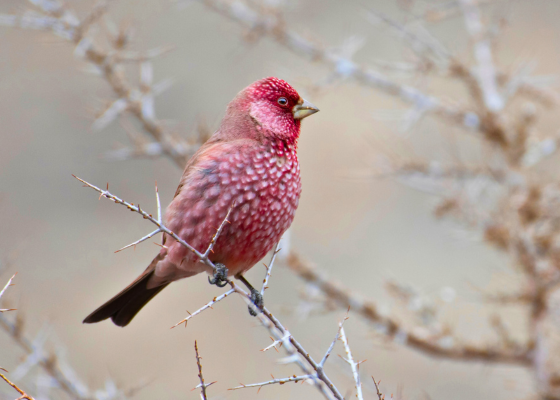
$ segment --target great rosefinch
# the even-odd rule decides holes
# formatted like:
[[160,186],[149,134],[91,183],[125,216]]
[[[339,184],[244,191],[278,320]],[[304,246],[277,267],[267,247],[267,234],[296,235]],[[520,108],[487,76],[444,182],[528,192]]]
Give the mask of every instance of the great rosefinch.
[[[281,79],[270,77],[256,82],[244,89],[230,102],[220,127],[187,163],[174,198],[168,207],[165,216],[167,227],[198,250],[204,252],[232,205],[228,221],[217,240],[210,258],[211,262],[225,265],[229,274],[239,277],[267,254],[292,223],[301,191],[297,146],[301,119],[317,112],[317,108],[300,97],[294,88]],[[171,282],[203,272],[216,273],[205,264],[201,263],[193,253],[164,233],[162,249],[143,273],[125,289],[84,319],[83,323],[94,323],[110,318],[117,326],[126,326],[143,306]]]

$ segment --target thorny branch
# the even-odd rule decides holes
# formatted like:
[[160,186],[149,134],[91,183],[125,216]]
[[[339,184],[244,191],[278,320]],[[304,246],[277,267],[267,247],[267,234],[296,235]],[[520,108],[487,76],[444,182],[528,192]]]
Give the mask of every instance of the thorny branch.
[[155,218],[150,214],[141,209],[139,204],[136,206],[123,200],[112,194],[107,190],[101,189],[89,183],[74,175],[71,175],[81,182],[87,187],[89,187],[100,193],[101,197],[104,197],[118,204],[126,207],[131,211],[138,213],[143,216],[143,218],[148,220],[157,226],[159,231],[167,234],[187,248],[193,252],[200,260],[202,262],[213,268],[215,268],[214,264],[209,260],[207,255],[205,255],[197,250],[178,236],[178,235],[168,229],[161,220]]
[[[186,318],[171,327],[174,328],[184,323],[186,327],[189,320],[203,311],[209,308],[212,308],[213,305],[224,299],[234,292],[235,292],[234,288],[214,298],[209,302],[197,310],[193,313],[187,312],[189,314]],[[267,287],[268,281],[271,275],[272,267],[274,263],[276,256],[280,250],[279,249],[280,241],[276,246],[268,266],[267,267],[267,272],[264,280],[263,281],[263,286],[261,290],[261,295],[263,295],[264,291]],[[227,222],[229,214],[233,207],[233,205],[226,217],[220,226],[213,238],[205,254],[207,256],[217,238],[221,232],[223,225]]]
[[200,384],[196,386],[193,390],[199,388],[201,388],[201,398],[202,400],[206,400],[208,399],[206,391],[206,387],[207,388],[213,384],[217,382],[216,381],[206,384],[203,377],[201,361],[202,357],[199,356],[197,342],[195,339],[195,343],[194,345],[196,357],[198,371],[198,375],[200,382]]
[[[339,400],[344,400],[341,394],[324,371],[313,359],[309,354],[270,311],[264,306],[261,312],[256,312],[259,320],[277,340],[282,340],[283,348],[289,355],[289,361],[298,364],[305,374],[314,376],[313,383],[322,394],[327,398],[334,397]],[[199,260],[215,270],[213,262],[209,259],[207,254],[201,253],[170,230],[157,219],[140,208],[140,206],[136,206],[119,198],[111,193],[74,176],[86,186],[95,190],[102,196],[116,203],[124,206],[130,210],[137,213],[157,226],[163,232],[172,237],[195,254]],[[249,294],[242,289],[232,280],[228,280],[232,290],[241,295],[245,302],[256,311],[258,310],[254,305]],[[230,292],[219,297],[225,298]],[[216,303],[216,299],[209,303],[210,304]],[[208,304],[204,309],[209,308]],[[188,318],[182,321],[186,322]]]
[[293,375],[292,377],[282,378],[278,379],[271,375],[273,379],[269,381],[251,384],[240,384],[239,386],[228,389],[229,390],[235,390],[247,388],[258,387],[259,391],[264,386],[275,384],[280,384],[280,385],[291,382],[304,382],[308,380],[312,381],[314,379],[314,375],[303,375],[299,376]]
[[185,324],[185,328],[186,327],[189,320],[199,314],[205,310],[209,308],[213,308],[212,306],[218,302],[224,299],[231,294],[235,292],[234,288],[224,293],[223,294],[213,298],[212,300],[202,307],[193,313],[191,314],[188,310],[187,312],[189,315],[184,319],[179,322],[170,328],[174,328],[180,325]]
[[[355,370],[360,363],[361,362],[355,363],[352,358],[351,351],[343,331],[343,324],[348,319],[347,315],[340,323],[335,338],[327,350],[321,361],[317,364],[312,359],[308,360],[315,372],[315,374],[309,374],[298,376],[294,375],[290,377],[278,379],[271,375],[273,379],[268,381],[251,384],[242,384],[228,390],[234,390],[246,388],[258,387],[259,391],[264,386],[275,384],[282,384],[290,382],[303,382],[307,381],[312,382],[321,374],[324,374],[324,366],[326,361],[329,357],[337,341],[342,337],[344,345],[349,358],[346,360],[351,366],[356,384],[358,399],[363,400],[359,376]],[[288,340],[297,347],[292,340],[296,341],[287,331],[283,337],[274,341],[272,344],[261,351],[264,351],[282,344]]]

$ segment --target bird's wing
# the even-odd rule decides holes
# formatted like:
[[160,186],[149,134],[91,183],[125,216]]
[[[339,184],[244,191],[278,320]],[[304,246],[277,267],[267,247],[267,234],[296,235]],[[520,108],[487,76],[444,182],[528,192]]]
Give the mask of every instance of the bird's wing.
[[246,139],[241,139],[228,141],[214,140],[211,139],[199,148],[199,149],[187,163],[179,184],[175,193],[174,198],[178,196],[183,190],[188,190],[189,185],[192,181],[193,175],[197,172],[217,164],[226,157],[227,153],[232,153],[238,151],[243,148],[248,148],[257,144],[254,140]]
[[[254,140],[248,139],[241,139],[225,141],[217,139],[213,140],[209,139],[193,156],[187,163],[174,197],[166,212],[166,220],[169,227],[173,227],[175,221],[181,224],[184,215],[188,210],[193,208],[204,195],[205,191],[211,186],[210,182],[219,182],[218,176],[221,163],[231,160],[232,156],[243,152],[258,144]],[[162,244],[165,245],[167,235],[163,235],[163,240]]]

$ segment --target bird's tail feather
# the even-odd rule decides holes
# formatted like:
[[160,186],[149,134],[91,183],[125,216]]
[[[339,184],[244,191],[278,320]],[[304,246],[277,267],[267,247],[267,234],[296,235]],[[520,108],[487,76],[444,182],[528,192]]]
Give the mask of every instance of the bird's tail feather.
[[133,282],[127,287],[115,296],[93,312],[84,319],[82,323],[95,323],[111,318],[115,325],[122,327],[127,326],[137,313],[155,296],[169,284],[168,283],[152,288],[148,288],[148,283],[155,270],[155,266],[162,258],[159,254],[152,262],[148,268]]

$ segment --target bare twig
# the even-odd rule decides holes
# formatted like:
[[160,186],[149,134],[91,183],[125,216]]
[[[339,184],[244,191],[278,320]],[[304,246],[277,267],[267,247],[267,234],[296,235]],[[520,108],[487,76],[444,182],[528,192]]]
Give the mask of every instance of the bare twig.
[[170,328],[174,328],[184,323],[186,327],[189,320],[205,310],[212,307],[214,304],[222,300],[231,294],[235,291],[234,289],[230,289],[230,290],[226,292],[221,295],[214,298],[209,302],[205,305],[193,313],[189,313],[189,315],[184,319],[179,322]]
[[167,234],[186,247],[194,253],[200,260],[202,262],[213,268],[215,268],[214,264],[202,253],[197,250],[163,225],[162,221],[155,218],[140,208],[140,205],[136,206],[123,200],[112,194],[107,190],[103,190],[96,186],[89,183],[74,175],[71,176],[82,182],[85,186],[93,189],[98,192],[102,196],[118,204],[126,207],[131,211],[138,213],[143,216],[143,218],[148,220],[157,226],[159,231]]
[[271,274],[273,265],[275,261],[276,255],[282,250],[279,248],[280,244],[280,240],[275,247],[270,261],[268,265],[264,264],[267,270],[262,286],[261,291],[261,296],[264,296],[264,291],[268,288],[268,284]]
[[229,216],[235,205],[235,202],[233,202],[228,211],[224,219],[218,228],[216,232],[212,238],[207,249],[203,255],[203,257],[207,258],[210,254],[210,252],[212,252],[217,240],[221,233],[226,223],[230,223],[229,219],[228,221]]
[[343,322],[339,322],[339,327],[340,327],[339,331],[341,339],[344,345],[347,356],[345,360],[351,367],[355,383],[357,393],[356,395],[359,400],[363,400],[363,396],[360,377],[359,374],[359,364],[364,361],[359,362],[355,362],[353,358],[352,354],[343,326]]
[[203,377],[201,362],[202,357],[199,356],[197,342],[195,339],[195,343],[194,345],[195,351],[198,370],[198,375],[200,382],[200,384],[196,386],[193,390],[199,388],[201,388],[201,398],[202,400],[206,400],[208,399],[206,391],[206,388],[210,386],[215,383],[216,383],[216,381],[206,384]]
[[[147,235],[136,241],[128,245],[123,247],[115,252],[119,252],[127,248],[132,247],[136,248],[136,245],[152,237],[161,232],[162,232],[160,228],[158,228]],[[156,198],[157,214],[157,222],[162,223],[161,205],[160,200],[159,193],[157,185],[157,181],[155,187]],[[107,188],[108,190],[108,186],[107,184]]]
[[379,386],[380,380],[378,383],[372,375],[372,379],[374,383],[376,389],[376,393],[378,398],[378,400],[384,400],[385,397],[384,396],[381,392]]
[[21,395],[17,400],[36,400],[21,389],[14,383],[9,380],[4,374],[0,373],[0,377],[6,382],[13,388]]
[[[13,285],[12,282],[16,275],[15,273],[8,281],[6,285],[4,287],[0,292],[0,299],[8,287]],[[0,313],[7,311],[15,311],[15,309],[0,309]]]
[[249,384],[240,384],[240,386],[234,387],[227,390],[236,390],[246,388],[258,387],[259,391],[264,386],[274,384],[283,384],[291,382],[297,382],[311,380],[311,382],[314,378],[314,375],[307,375],[295,376],[295,375],[291,377],[278,379],[273,377],[272,380],[259,383]]

